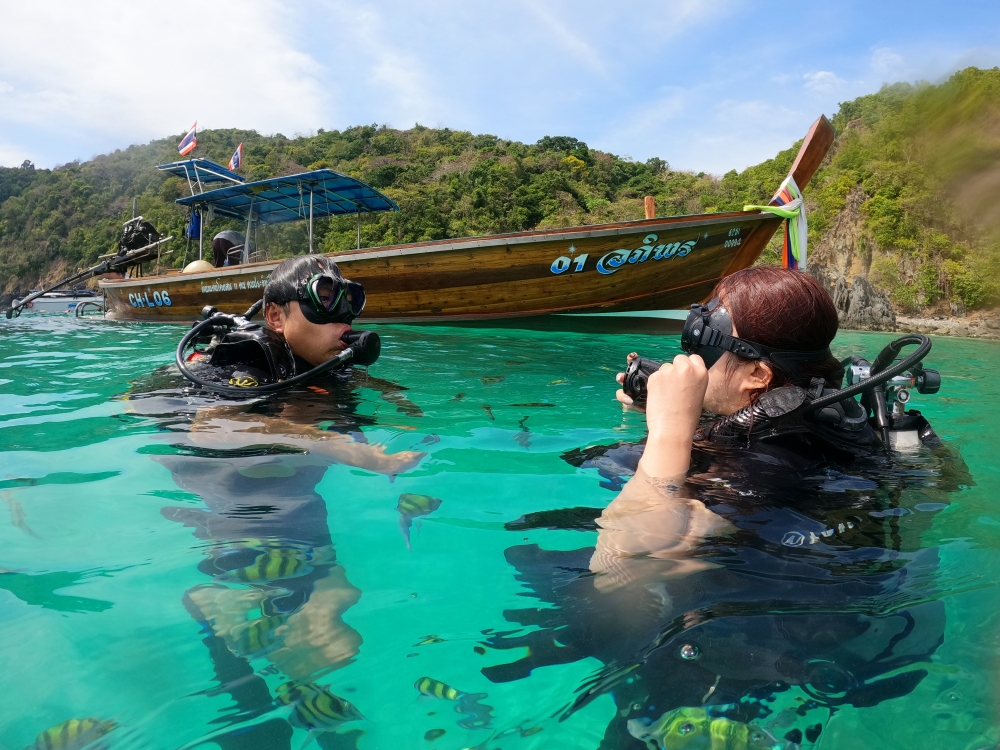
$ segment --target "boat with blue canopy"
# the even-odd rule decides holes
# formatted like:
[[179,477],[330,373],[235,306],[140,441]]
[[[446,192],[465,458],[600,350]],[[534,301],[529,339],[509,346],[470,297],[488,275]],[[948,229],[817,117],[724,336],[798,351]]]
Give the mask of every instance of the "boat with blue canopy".
[[280,263],[257,248],[257,227],[300,221],[309,225],[302,253],[314,253],[313,224],[321,218],[354,214],[358,223],[358,246],[329,254],[347,277],[364,285],[367,298],[365,317],[368,322],[443,323],[477,322],[556,315],[584,315],[674,310],[705,300],[720,279],[753,263],[782,223],[787,221],[785,258],[803,267],[805,232],[801,194],[833,143],[835,133],[825,117],[819,118],[808,132],[789,174],[767,206],[747,206],[745,210],[687,216],[657,217],[653,198],[646,198],[646,219],[476,237],[455,238],[362,249],[360,226],[363,215],[400,209],[392,199],[362,181],[326,168],[248,182],[239,175],[205,158],[160,165],[160,171],[186,180],[190,194],[176,201],[191,213],[200,253],[203,257],[203,228],[215,217],[238,221],[247,229],[239,263],[216,268],[205,260],[162,274],[99,282],[106,296],[108,318],[186,323],[198,319],[206,304],[237,313],[259,300],[272,270]]

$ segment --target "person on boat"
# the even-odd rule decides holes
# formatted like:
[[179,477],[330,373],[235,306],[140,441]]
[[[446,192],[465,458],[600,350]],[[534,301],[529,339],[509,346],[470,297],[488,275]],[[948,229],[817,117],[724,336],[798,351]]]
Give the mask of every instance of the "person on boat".
[[231,229],[221,231],[213,237],[212,244],[215,268],[236,265],[241,264],[246,238],[242,233]]
[[[843,706],[867,707],[910,693],[930,672],[925,668],[945,636],[944,584],[937,583],[938,552],[921,541],[936,511],[947,507],[951,495],[972,482],[960,458],[947,449],[922,417],[912,416],[921,440],[911,453],[886,455],[861,405],[849,397],[811,426],[798,419],[791,389],[814,395],[839,388],[844,371],[828,350],[838,328],[837,313],[824,289],[804,273],[779,269],[750,269],[723,279],[706,311],[717,348],[681,355],[648,376],[645,408],[649,434],[644,444],[586,448],[564,456],[570,463],[598,466],[609,487],[622,489],[607,507],[548,510],[506,525],[518,534],[535,527],[597,531],[596,543],[576,550],[545,550],[532,543],[508,547],[504,557],[540,604],[503,613],[525,630],[488,635],[486,647],[528,654],[522,658],[482,669],[494,683],[528,679],[536,668],[594,657],[605,667],[560,706],[545,706],[567,718],[603,694],[613,696],[617,708],[600,748],[643,748],[658,720],[676,710],[758,725],[781,741],[808,748],[817,741],[830,715]],[[766,357],[737,357],[741,340]],[[630,409],[635,401],[621,389],[616,395]]]

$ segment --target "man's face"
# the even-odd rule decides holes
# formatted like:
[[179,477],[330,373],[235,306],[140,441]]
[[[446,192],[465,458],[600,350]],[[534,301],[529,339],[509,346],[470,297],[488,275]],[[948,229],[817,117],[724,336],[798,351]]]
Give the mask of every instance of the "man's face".
[[267,305],[265,316],[268,326],[276,332],[282,334],[294,353],[313,366],[317,366],[331,359],[346,349],[347,345],[342,339],[343,335],[352,328],[349,324],[341,323],[316,324],[307,320],[303,315],[298,301],[288,303],[288,313],[280,306],[272,303]]

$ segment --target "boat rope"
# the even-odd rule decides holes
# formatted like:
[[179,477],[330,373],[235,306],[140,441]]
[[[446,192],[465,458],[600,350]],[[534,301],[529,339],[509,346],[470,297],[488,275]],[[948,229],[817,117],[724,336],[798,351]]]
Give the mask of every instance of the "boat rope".
[[[807,240],[808,230],[805,210],[801,191],[790,174],[782,183],[769,205],[745,205],[742,210],[747,211],[757,210],[773,214],[785,219],[785,234],[782,253],[782,264],[784,268],[805,270],[807,263]],[[792,225],[793,219],[795,223],[794,229]]]

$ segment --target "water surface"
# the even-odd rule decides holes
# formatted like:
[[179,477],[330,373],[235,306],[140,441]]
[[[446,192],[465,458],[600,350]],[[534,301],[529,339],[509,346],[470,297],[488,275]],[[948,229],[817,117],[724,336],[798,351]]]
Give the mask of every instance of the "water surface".
[[[304,394],[300,405],[256,406],[254,413],[294,417],[397,453],[426,453],[415,467],[399,474],[349,466],[277,434],[261,435],[255,449],[205,449],[189,434],[193,417],[205,402],[186,394],[177,376],[157,370],[169,364],[182,328],[27,316],[0,326],[0,658],[8,686],[0,713],[0,748],[24,748],[42,731],[71,718],[113,719],[119,727],[106,738],[112,748],[175,748],[210,737],[224,747],[299,747],[308,736],[281,701],[281,685],[318,685],[353,704],[366,719],[343,723],[318,739],[326,748],[598,747],[610,723],[622,722],[628,660],[614,650],[616,635],[580,636],[592,621],[619,616],[631,600],[577,595],[593,578],[584,567],[598,535],[586,509],[601,509],[614,498],[614,471],[573,466],[563,455],[588,446],[634,441],[643,437],[643,418],[619,410],[611,378],[629,350],[664,359],[677,353],[677,338],[383,326],[383,358],[351,390]],[[968,469],[968,480],[942,478],[939,464],[911,465],[873,487],[827,474],[821,491],[849,506],[884,489],[894,501],[863,512],[902,540],[888,569],[910,577],[891,592],[865,599],[870,623],[932,603],[941,613],[940,632],[879,672],[879,680],[920,669],[926,675],[901,697],[825,709],[819,747],[869,746],[965,748],[994,747],[1000,739],[995,675],[1000,673],[997,610],[1000,534],[997,345],[940,337],[927,362],[945,377],[940,395],[913,399]],[[834,342],[838,357],[859,351],[873,356],[890,335],[845,333]],[[543,643],[577,650],[517,675],[505,665],[531,662]],[[414,685],[426,676],[466,694],[453,701],[421,695]],[[646,682],[680,680],[684,671],[654,660],[637,672]],[[683,607],[686,594],[671,583],[650,588],[665,609]],[[770,617],[782,605],[748,583],[746,597]],[[782,690],[773,705],[799,705],[818,696],[796,687]],[[402,494],[430,496],[440,502],[413,508],[401,503]],[[905,633],[889,637],[897,655],[918,638]],[[818,701],[836,704],[836,683]],[[742,646],[731,638],[723,652],[737,654]],[[912,632],[932,633],[917,617]],[[841,597],[829,610],[857,605]],[[516,612],[536,611],[534,624]],[[855,544],[845,537],[837,555]]]

